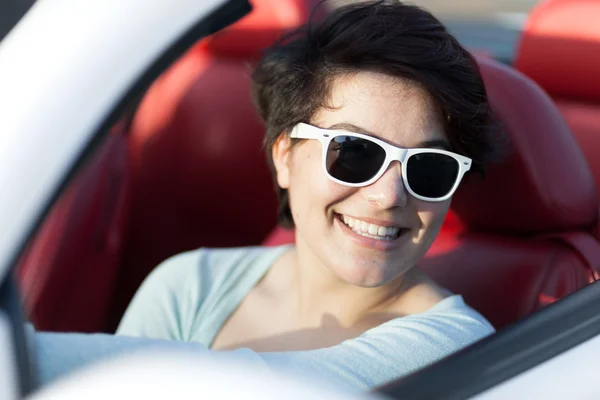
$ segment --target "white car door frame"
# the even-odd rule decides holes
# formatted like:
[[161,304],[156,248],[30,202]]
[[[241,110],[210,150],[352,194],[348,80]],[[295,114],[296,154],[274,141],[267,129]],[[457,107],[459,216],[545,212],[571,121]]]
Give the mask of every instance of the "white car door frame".
[[[174,2],[149,2],[144,0],[111,1],[101,0],[38,0],[0,44],[0,110],[4,110],[0,123],[0,222],[0,280],[4,277],[55,196],[87,149],[92,147],[94,138],[121,112],[120,107],[133,95],[142,92],[142,86],[154,80],[163,69],[200,37],[217,29],[214,15],[241,15],[249,10],[249,4],[243,0],[178,0]],[[197,23],[212,14],[211,23],[207,25]]]
[[31,368],[18,296],[11,272],[15,262],[59,193],[97,142],[103,138],[108,128],[122,115],[124,108],[136,98],[179,56],[201,38],[230,24],[252,10],[247,0],[178,0],[174,2],[149,2],[144,0],[111,1],[101,0],[38,0],[0,43],[0,180],[0,305],[0,381],[5,392],[0,392],[1,398],[27,395],[35,386],[35,377]]

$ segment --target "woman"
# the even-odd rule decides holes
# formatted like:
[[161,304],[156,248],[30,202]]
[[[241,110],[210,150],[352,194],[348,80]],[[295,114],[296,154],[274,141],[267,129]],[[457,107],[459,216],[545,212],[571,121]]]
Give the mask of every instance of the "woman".
[[296,246],[196,250],[173,257],[154,270],[136,294],[118,329],[119,335],[193,342],[215,350],[245,349],[273,369],[296,369],[301,373],[317,375],[353,388],[368,389],[424,366],[492,333],[492,326],[460,298],[431,281],[417,266],[438,233],[450,205],[451,197],[466,172],[478,170],[495,155],[494,126],[481,77],[473,59],[430,13],[394,0],[352,4],[333,11],[325,20],[290,34],[264,56],[253,74],[255,103],[266,125],[266,149],[278,188],[281,223],[296,229]]

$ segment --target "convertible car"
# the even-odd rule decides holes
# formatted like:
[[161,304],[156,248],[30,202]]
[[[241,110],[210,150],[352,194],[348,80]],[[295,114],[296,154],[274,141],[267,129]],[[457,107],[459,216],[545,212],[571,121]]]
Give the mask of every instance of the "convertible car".
[[[35,380],[27,362],[27,343],[22,339],[15,291],[22,297],[26,317],[40,331],[113,332],[132,296],[153,267],[173,254],[194,248],[293,243],[295,233],[276,226],[276,196],[262,149],[263,128],[250,102],[250,67],[264,49],[283,33],[327,12],[325,6],[310,14],[318,0],[214,0],[201,2],[182,0],[166,9],[152,9],[142,0],[129,0],[118,7],[100,1],[76,2],[39,0],[0,44],[0,108],[6,113],[0,134],[0,221],[0,281],[4,281],[0,303],[0,342],[4,320],[20,365],[14,379],[22,396],[34,390]],[[600,2],[589,0],[546,0],[534,7],[522,29],[512,57],[499,59],[480,43],[473,49],[484,77],[491,102],[507,133],[511,156],[490,168],[483,180],[471,176],[454,196],[451,211],[439,236],[421,266],[442,285],[459,294],[493,323],[499,333],[422,371],[381,388],[380,393],[397,398],[428,398],[505,397],[509,393],[561,393],[547,376],[564,367],[566,375],[582,369],[568,364],[568,357],[599,354],[600,287],[594,283],[600,275],[600,157],[600,28]],[[569,383],[568,397],[600,392],[597,388]]]

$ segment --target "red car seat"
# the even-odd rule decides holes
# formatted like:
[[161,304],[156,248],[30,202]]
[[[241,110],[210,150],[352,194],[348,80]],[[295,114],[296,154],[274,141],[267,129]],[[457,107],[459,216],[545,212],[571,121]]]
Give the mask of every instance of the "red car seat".
[[[498,329],[589,283],[600,268],[600,244],[590,233],[597,221],[598,200],[592,175],[575,140],[554,104],[534,82],[517,72],[490,59],[483,58],[479,61],[492,106],[505,127],[513,149],[511,156],[503,163],[490,166],[483,181],[474,175],[465,180],[453,198],[451,213],[437,239],[421,265],[435,280],[456,293],[462,294],[468,303],[480,310]],[[264,243],[270,245],[293,242],[293,232],[276,229]]]
[[251,63],[260,56],[261,52],[285,32],[307,21],[316,0],[253,0],[254,11],[229,28],[199,43],[153,84],[142,101],[133,122],[130,137],[134,183],[134,192],[129,239],[113,311],[112,328],[116,324],[134,293],[152,268],[171,255],[202,246],[233,246],[257,244],[272,230],[276,222],[276,197],[262,147],[264,129],[251,103],[250,88]]
[[40,330],[94,332],[104,329],[104,318],[110,305],[110,300],[114,287],[117,268],[120,264],[130,198],[130,179],[125,131],[119,125],[109,135],[105,141],[80,170],[54,205],[26,250],[17,266],[17,274],[30,320]]
[[598,154],[600,147],[600,80],[598,76],[600,69],[600,25],[598,21],[600,14],[600,2],[596,0],[549,0],[542,3],[532,11],[525,26],[518,50],[515,64],[516,68],[534,80],[551,95],[564,116],[580,145],[595,176],[596,186],[600,189],[600,158]]

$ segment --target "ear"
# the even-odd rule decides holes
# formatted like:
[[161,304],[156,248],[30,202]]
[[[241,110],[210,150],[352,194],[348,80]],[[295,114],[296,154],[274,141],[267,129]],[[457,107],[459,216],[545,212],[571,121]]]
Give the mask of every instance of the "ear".
[[272,147],[272,157],[275,168],[277,181],[278,185],[283,189],[289,189],[290,174],[291,144],[291,140],[286,133],[282,133]]

